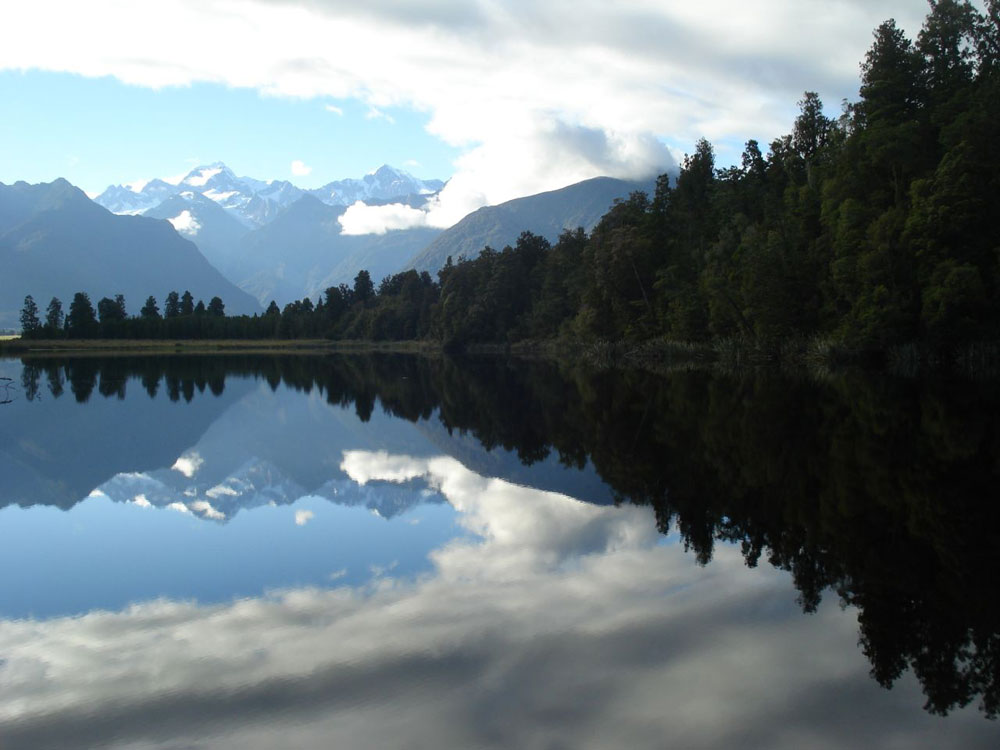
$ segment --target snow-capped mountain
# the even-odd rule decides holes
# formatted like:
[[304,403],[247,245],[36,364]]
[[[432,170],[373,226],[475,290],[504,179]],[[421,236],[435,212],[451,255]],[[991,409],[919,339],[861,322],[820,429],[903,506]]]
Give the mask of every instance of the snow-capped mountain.
[[429,195],[441,189],[445,183],[439,180],[421,180],[401,170],[385,165],[360,179],[352,178],[331,182],[321,188],[305,191],[285,180],[261,180],[250,177],[239,177],[221,161],[191,169],[177,184],[160,179],[121,185],[110,186],[93,200],[116,214],[142,214],[175,195],[192,192],[212,200],[248,228],[256,228],[266,225],[284,209],[307,193],[332,206],[348,206],[359,200],[383,202],[415,195]]
[[304,192],[285,181],[263,182],[255,179],[238,177],[221,161],[206,166],[197,167],[189,172],[178,185],[180,190],[197,192],[221,206],[248,227],[257,227],[265,225],[284,208],[299,198]]
[[141,214],[180,191],[177,186],[160,179],[153,179],[148,181],[142,181],[125,185],[113,185],[108,187],[95,201],[115,214],[134,215]]
[[360,179],[346,179],[332,182],[320,188],[307,191],[328,205],[349,206],[359,200],[364,202],[388,200],[413,195],[428,195],[439,191],[445,184],[440,180],[419,180],[406,172],[384,165]]

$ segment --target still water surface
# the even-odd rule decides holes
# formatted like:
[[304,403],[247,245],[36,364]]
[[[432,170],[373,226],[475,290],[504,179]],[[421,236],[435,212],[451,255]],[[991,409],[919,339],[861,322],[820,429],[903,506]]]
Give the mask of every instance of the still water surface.
[[0,711],[0,748],[321,748],[996,747],[1000,636],[997,479],[1000,472],[1000,397],[995,388],[841,376],[824,380],[754,375],[593,373],[541,364],[380,357],[212,357],[3,360],[0,413]]

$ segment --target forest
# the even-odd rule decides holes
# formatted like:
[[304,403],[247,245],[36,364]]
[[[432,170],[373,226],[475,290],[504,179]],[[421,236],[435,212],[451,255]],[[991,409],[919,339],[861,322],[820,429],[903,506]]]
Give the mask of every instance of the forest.
[[77,293],[66,316],[55,298],[43,315],[29,296],[20,317],[25,337],[180,338],[318,338],[372,340],[431,340],[452,351],[475,345],[553,340],[594,341],[746,342],[779,349],[791,340],[819,349],[871,354],[912,345],[947,357],[972,344],[995,341],[1000,312],[1000,238],[991,209],[1000,205],[1000,0],[986,0],[982,14],[966,0],[931,0],[929,12],[914,42],[891,19],[879,26],[861,66],[859,101],[842,103],[839,116],[829,118],[817,93],[805,92],[790,133],[766,146],[749,140],[738,165],[717,169],[712,144],[702,139],[674,177],[661,175],[652,196],[637,192],[613,205],[591,232],[565,231],[554,244],[529,232],[501,250],[487,247],[475,258],[450,259],[436,278],[410,269],[376,283],[361,269],[352,285],[331,286],[317,302],[307,298],[279,308],[273,301],[264,315],[227,317],[220,299],[195,304],[189,293],[168,295],[162,314],[152,297],[135,317],[126,314],[123,298],[103,298],[95,309],[85,293]]

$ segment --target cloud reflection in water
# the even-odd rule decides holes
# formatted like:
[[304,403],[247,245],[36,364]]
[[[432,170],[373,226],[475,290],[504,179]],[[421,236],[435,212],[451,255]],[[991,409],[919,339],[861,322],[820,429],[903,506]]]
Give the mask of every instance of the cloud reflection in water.
[[0,745],[9,748],[65,747],[168,748],[182,741],[212,748],[335,747],[706,747],[991,746],[996,726],[963,711],[945,723],[920,711],[920,691],[909,678],[887,693],[869,679],[853,613],[825,603],[815,615],[802,617],[786,575],[768,568],[747,569],[737,549],[721,547],[709,567],[701,567],[677,544],[661,544],[650,508],[602,507],[476,475],[451,458],[415,458],[368,451],[346,451],[341,468],[356,482],[424,480],[461,512],[460,523],[479,538],[459,538],[432,552],[433,572],[407,583],[382,574],[365,587],[306,588],[214,606],[162,600],[80,617],[0,622]]

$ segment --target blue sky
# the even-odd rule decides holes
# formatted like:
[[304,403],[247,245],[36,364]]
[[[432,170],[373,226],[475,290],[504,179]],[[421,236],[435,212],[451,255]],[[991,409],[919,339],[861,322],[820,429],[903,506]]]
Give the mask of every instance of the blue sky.
[[913,39],[928,9],[924,0],[650,0],[409,0],[160,0],[154,4],[116,0],[35,0],[4,8],[0,28],[0,181],[40,181],[62,176],[93,193],[112,183],[177,175],[197,164],[223,160],[241,176],[289,179],[306,188],[362,174],[386,162],[425,178],[452,179],[425,222],[444,227],[480,206],[559,187],[599,175],[639,179],[669,169],[704,136],[715,144],[720,166],[736,162],[748,137],[765,144],[790,130],[803,91],[818,91],[830,115],[838,114],[841,100],[857,98],[859,64],[879,23],[892,16]]
[[[318,187],[337,178],[360,176],[387,162],[422,178],[450,177],[458,150],[425,132],[426,114],[403,108],[391,108],[377,116],[358,100],[304,99],[264,95],[254,90],[206,83],[157,90],[122,83],[112,77],[90,78],[68,73],[0,71],[0,101],[4,102],[0,128],[0,182],[39,182],[64,177],[89,192],[99,192],[110,184],[158,176],[167,177],[212,161],[224,161],[239,174],[264,179],[288,179],[305,188]],[[308,175],[293,175],[290,164],[297,159],[312,169]]]

